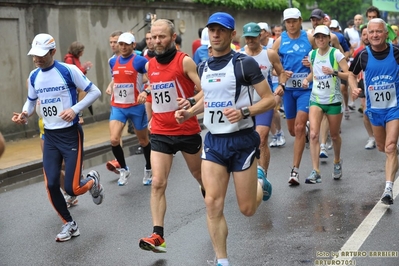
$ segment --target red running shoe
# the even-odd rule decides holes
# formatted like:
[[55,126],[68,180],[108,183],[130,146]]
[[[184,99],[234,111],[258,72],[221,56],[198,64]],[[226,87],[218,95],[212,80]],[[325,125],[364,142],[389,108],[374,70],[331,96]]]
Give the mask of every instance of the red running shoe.
[[152,251],[155,253],[166,253],[166,245],[165,241],[160,235],[153,233],[152,235],[146,238],[144,238],[140,239],[139,243],[139,247],[144,250],[148,251]]
[[110,171],[114,172],[114,173],[118,174],[120,173],[118,169],[122,167],[120,165],[119,163],[115,158],[114,160],[108,161],[106,164],[106,168]]

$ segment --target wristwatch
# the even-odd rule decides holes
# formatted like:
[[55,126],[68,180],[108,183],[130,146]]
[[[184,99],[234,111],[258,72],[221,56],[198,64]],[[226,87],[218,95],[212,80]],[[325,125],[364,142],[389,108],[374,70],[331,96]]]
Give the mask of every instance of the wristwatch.
[[245,107],[241,108],[241,113],[243,117],[243,119],[245,119],[249,117],[250,115],[250,111],[248,107]]
[[151,90],[147,89],[143,89],[145,90],[143,91],[147,93],[147,95],[151,94]]
[[195,105],[196,103],[195,98],[191,97],[186,99],[189,101],[189,102],[191,106],[191,107]]
[[336,69],[333,74],[333,76],[338,76],[338,71]]
[[282,86],[283,90],[285,90],[286,86],[286,84],[284,83],[279,83],[278,85]]

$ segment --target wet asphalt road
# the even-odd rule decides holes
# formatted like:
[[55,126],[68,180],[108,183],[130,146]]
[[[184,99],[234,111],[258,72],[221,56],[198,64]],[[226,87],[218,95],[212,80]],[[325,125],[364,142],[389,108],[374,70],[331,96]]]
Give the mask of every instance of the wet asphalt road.
[[[322,184],[307,185],[303,182],[311,170],[309,150],[305,150],[300,169],[300,187],[289,187],[287,183],[292,162],[292,150],[293,138],[288,136],[286,147],[272,149],[268,176],[273,185],[273,194],[270,200],[261,204],[254,217],[245,217],[238,210],[232,182],[230,184],[226,200],[225,213],[229,228],[228,249],[230,263],[235,266],[248,265],[271,265],[282,266],[305,265],[324,265],[316,263],[327,263],[333,252],[338,252],[343,246],[356,240],[360,245],[357,249],[366,257],[356,256],[349,260],[335,261],[335,265],[399,266],[399,257],[398,202],[390,207],[377,205],[378,209],[383,210],[381,220],[368,216],[379,201],[384,188],[384,155],[376,150],[365,151],[364,146],[367,139],[360,115],[352,112],[351,119],[342,122],[342,137],[343,179],[335,182],[331,177],[333,167],[331,150],[330,157],[321,164]],[[213,260],[214,254],[207,230],[205,206],[197,184],[191,176],[180,153],[175,157],[166,194],[168,207],[165,220],[165,237],[167,245],[167,254],[157,254],[141,250],[138,246],[138,239],[148,235],[153,231],[149,206],[150,187],[144,187],[141,182],[144,164],[143,155],[134,155],[134,150],[130,149],[130,155],[126,160],[133,173],[125,187],[117,187],[117,176],[106,170],[103,162],[113,157],[109,154],[85,162],[86,172],[93,168],[100,172],[107,197],[101,206],[94,205],[89,194],[79,197],[79,204],[71,209],[72,215],[79,225],[81,235],[65,243],[56,243],[54,239],[61,228],[61,223],[48,201],[43,181],[35,182],[0,194],[0,265],[97,265],[178,266],[182,265],[193,266],[208,265],[207,260]],[[394,257],[370,258],[370,251],[390,251]],[[355,232],[366,218],[368,222],[364,228],[372,229],[369,233]]]

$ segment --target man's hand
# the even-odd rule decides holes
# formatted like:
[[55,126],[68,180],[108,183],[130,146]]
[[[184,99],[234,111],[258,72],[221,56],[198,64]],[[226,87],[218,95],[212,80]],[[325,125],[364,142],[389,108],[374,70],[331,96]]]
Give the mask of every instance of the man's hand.
[[354,100],[358,98],[360,93],[361,93],[362,89],[360,88],[356,88],[352,89],[352,95],[354,99]]
[[236,123],[242,119],[243,119],[243,116],[240,109],[227,108],[223,110],[223,115],[228,119],[231,124]]
[[175,111],[175,118],[177,122],[177,123],[181,124],[185,121],[192,117],[193,116],[192,112],[189,111],[184,109],[180,109],[180,110]]
[[191,106],[190,101],[184,98],[177,98],[178,104],[178,109],[181,109],[188,110]]
[[25,112],[19,113],[14,112],[12,118],[11,118],[13,122],[17,123],[18,124],[27,124],[28,122],[28,115],[26,111],[23,111]]
[[65,121],[70,122],[71,122],[75,119],[76,115],[76,113],[70,108],[66,110],[64,110],[60,113],[59,117]]

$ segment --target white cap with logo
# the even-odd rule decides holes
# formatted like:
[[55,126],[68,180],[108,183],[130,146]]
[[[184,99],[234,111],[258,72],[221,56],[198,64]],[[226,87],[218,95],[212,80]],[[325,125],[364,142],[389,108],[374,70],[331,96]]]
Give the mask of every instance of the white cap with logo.
[[125,32],[120,35],[118,39],[118,43],[121,42],[123,42],[127,44],[131,44],[135,42],[135,38],[134,35],[129,32]]
[[328,35],[330,35],[330,31],[328,27],[324,25],[320,25],[315,28],[313,36],[314,36],[319,33],[326,35],[330,36]]
[[288,19],[296,19],[301,18],[301,11],[300,13],[299,9],[295,8],[289,8],[285,9],[283,13],[283,17],[284,21]]
[[28,55],[39,56],[41,57],[45,55],[50,51],[48,50],[55,49],[56,47],[56,43],[54,39],[51,35],[43,33],[36,35],[32,42],[32,47],[29,52]]

